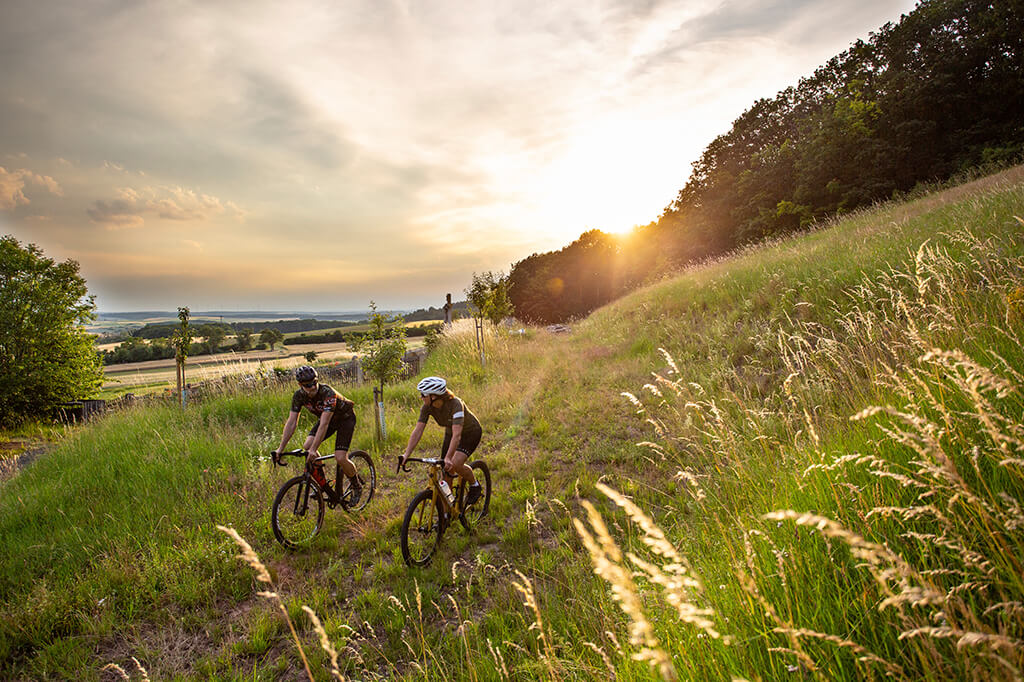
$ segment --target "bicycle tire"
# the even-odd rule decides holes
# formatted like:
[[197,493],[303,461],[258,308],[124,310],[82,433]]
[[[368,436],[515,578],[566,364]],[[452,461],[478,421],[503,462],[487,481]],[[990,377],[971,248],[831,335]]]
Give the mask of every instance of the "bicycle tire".
[[276,539],[287,549],[296,549],[307,545],[318,535],[323,523],[325,506],[323,493],[317,484],[302,474],[285,482],[277,494],[273,503],[271,513],[271,526]]
[[[474,475],[483,488],[480,499],[458,518],[466,531],[471,531],[473,526],[477,525],[488,513],[491,494],[491,480],[489,468],[484,461],[478,460],[469,464],[470,468],[474,469]],[[460,497],[468,494],[469,486],[463,481],[460,485]]]
[[424,567],[428,565],[440,544],[443,528],[443,512],[440,502],[434,500],[432,489],[422,491],[415,496],[407,509],[401,526],[400,543],[403,557],[408,566]]
[[349,460],[356,469],[362,488],[358,502],[354,505],[349,503],[351,485],[347,477],[338,469],[338,477],[335,487],[343,504],[343,508],[349,511],[360,511],[365,508],[373,496],[375,489],[376,478],[375,469],[371,456],[365,451],[358,450],[349,452],[348,456]]

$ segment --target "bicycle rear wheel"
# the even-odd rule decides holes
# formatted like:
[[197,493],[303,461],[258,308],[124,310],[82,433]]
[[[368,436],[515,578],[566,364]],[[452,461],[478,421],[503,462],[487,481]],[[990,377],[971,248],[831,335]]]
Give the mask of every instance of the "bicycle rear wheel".
[[286,548],[293,549],[307,545],[318,533],[323,523],[325,506],[323,494],[318,485],[303,474],[289,480],[281,487],[272,505],[271,526],[277,540]]
[[361,486],[359,498],[353,504],[351,501],[353,494],[350,480],[339,469],[337,481],[335,487],[346,509],[350,511],[360,511],[369,503],[374,494],[376,481],[374,464],[369,454],[364,451],[359,450],[349,452],[348,456],[349,460],[355,468]]
[[[485,462],[477,460],[468,465],[473,469],[477,482],[483,487],[481,496],[475,503],[464,510],[460,517],[460,522],[468,532],[488,514],[491,495],[491,481],[489,468]],[[469,494],[469,487],[464,480],[460,483],[460,497]]]
[[434,500],[432,490],[428,489],[418,493],[409,506],[403,520],[400,537],[401,550],[407,565],[421,567],[428,565],[439,545],[443,530],[442,509],[440,502]]

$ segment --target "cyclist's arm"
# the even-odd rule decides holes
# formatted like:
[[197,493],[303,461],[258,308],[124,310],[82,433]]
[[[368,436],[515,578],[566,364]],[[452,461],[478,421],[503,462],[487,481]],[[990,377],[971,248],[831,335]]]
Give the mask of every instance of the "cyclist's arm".
[[402,457],[402,461],[408,458],[412,453],[421,438],[426,425],[424,422],[418,422],[410,435],[410,437],[405,452]]
[[463,423],[454,423],[451,428],[452,430],[452,435],[448,450],[445,454],[445,462],[447,466],[451,462],[461,440],[461,436],[463,429]]
[[285,423],[284,426],[281,442],[277,451],[280,452],[284,451],[294,432],[297,424],[298,416],[298,411],[290,411]]
[[318,428],[308,449],[311,457],[316,456],[319,445],[323,442],[330,423],[334,415],[332,411],[324,410],[320,417],[320,422]]

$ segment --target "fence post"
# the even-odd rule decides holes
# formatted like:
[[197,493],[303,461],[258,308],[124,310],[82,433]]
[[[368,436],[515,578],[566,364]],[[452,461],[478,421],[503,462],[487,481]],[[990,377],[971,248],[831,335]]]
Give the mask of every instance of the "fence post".
[[483,318],[475,318],[474,317],[477,343],[480,353],[481,367],[485,367],[486,363],[484,347]]
[[355,364],[355,376],[357,385],[362,385],[364,382],[364,377],[363,370],[359,356],[355,356],[353,360]]
[[386,426],[383,399],[383,392],[376,385],[373,390],[374,396],[374,411],[376,431],[377,438],[382,442],[386,441]]

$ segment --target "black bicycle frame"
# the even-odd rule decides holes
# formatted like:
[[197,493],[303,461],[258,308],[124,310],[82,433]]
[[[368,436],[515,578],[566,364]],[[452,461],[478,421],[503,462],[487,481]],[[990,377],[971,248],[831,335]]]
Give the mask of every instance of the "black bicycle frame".
[[[312,477],[312,467],[306,464],[303,484],[297,497],[295,503],[295,514],[305,514],[308,509],[308,501],[311,482],[316,481]],[[317,486],[327,495],[327,499],[333,504],[338,504],[342,502],[335,491],[326,480],[323,484],[317,483]],[[283,458],[288,456],[305,457],[309,454],[305,451],[299,450],[295,450],[278,453],[281,460],[280,466],[286,466],[283,462]],[[315,462],[321,462],[333,458],[333,455],[322,455],[317,458]]]

